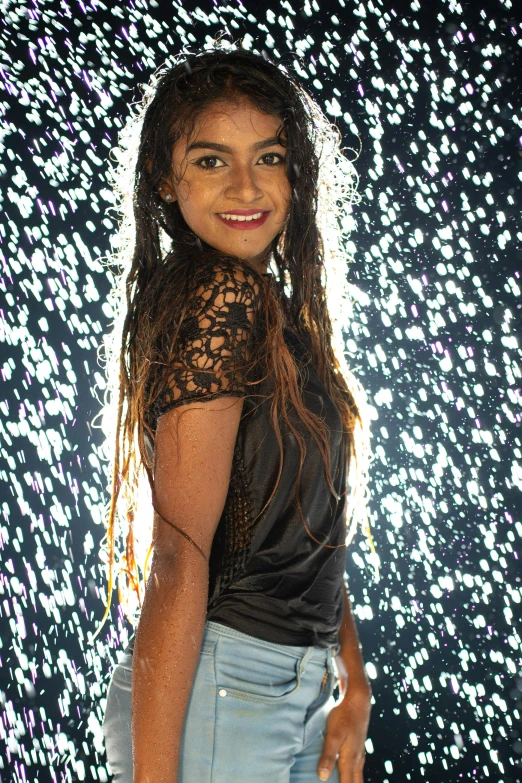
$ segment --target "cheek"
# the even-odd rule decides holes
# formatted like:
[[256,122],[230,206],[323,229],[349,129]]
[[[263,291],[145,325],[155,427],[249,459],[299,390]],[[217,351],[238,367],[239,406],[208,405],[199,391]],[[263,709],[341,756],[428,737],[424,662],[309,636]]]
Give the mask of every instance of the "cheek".
[[180,209],[185,219],[194,230],[196,226],[199,228],[199,224],[207,217],[212,204],[213,198],[211,188],[206,187],[204,183],[182,180],[178,185],[176,192]]
[[292,188],[288,179],[285,174],[281,179],[279,183],[279,189],[281,201],[282,201],[288,209],[291,201],[292,192]]
[[213,177],[212,180],[184,179],[178,184],[177,193],[179,198],[185,205],[189,209],[202,209],[212,203],[216,196],[216,192],[219,192],[221,188],[221,183],[216,181],[217,178]]
[[190,183],[185,180],[178,183],[176,190],[177,190],[177,196],[180,203],[185,205],[189,201],[190,195],[191,190]]
[[285,214],[285,220],[288,215],[290,210],[292,195],[292,190],[289,182],[287,180],[281,184],[280,193],[281,202],[283,206],[283,210]]

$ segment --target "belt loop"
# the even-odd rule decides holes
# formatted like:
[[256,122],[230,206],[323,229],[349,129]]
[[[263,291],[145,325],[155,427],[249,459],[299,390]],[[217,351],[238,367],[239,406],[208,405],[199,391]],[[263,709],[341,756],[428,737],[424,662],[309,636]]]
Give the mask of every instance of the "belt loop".
[[300,671],[301,675],[305,672],[306,668],[306,665],[308,661],[314,652],[315,647],[311,646],[309,646],[300,663]]

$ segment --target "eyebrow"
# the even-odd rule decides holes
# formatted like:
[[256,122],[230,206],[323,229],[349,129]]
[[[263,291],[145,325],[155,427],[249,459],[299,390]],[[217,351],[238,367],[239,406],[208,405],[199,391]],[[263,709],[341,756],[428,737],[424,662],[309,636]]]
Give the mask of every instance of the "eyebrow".
[[[213,142],[202,140],[196,141],[189,145],[186,150],[186,154],[187,154],[194,149],[210,149],[221,152],[230,153],[234,151],[228,146]],[[269,146],[278,145],[283,146],[278,137],[274,136],[260,141],[251,146],[254,151],[262,149]]]

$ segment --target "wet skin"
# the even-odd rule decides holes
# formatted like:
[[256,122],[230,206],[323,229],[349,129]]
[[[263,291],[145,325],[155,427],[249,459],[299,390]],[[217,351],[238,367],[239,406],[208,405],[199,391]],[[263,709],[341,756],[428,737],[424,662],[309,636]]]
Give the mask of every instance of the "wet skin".
[[[182,135],[172,149],[172,174],[161,186],[161,196],[171,203],[177,200],[184,219],[193,231],[205,242],[221,251],[246,260],[260,272],[266,272],[269,254],[274,239],[282,230],[288,215],[291,197],[291,187],[287,177],[285,161],[286,150],[276,139],[281,123],[278,116],[260,112],[246,97],[234,102],[221,102],[213,104],[198,120],[191,136]],[[234,221],[221,217],[224,213],[233,213],[240,216],[261,215],[259,221]]]

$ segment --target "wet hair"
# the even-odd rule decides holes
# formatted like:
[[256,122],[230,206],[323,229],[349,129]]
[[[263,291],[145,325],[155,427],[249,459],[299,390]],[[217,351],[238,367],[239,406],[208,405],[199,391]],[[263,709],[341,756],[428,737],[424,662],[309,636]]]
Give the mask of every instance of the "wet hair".
[[346,244],[352,203],[357,200],[357,174],[340,146],[341,136],[300,83],[285,67],[242,47],[216,45],[211,49],[178,57],[155,74],[120,134],[112,177],[120,219],[111,263],[118,267],[111,296],[115,319],[113,332],[105,337],[108,402],[105,409],[106,449],[112,465],[106,541],[102,546],[109,569],[107,607],[99,631],[109,612],[114,579],[117,522],[126,544],[119,561],[119,599],[133,625],[133,609],[140,608],[153,540],[139,539],[142,552],[140,567],[136,557],[139,496],[153,491],[152,456],[145,440],[154,434],[147,423],[155,386],[150,383],[151,367],[167,369],[173,346],[164,337],[175,333],[198,278],[198,269],[226,257],[196,236],[183,218],[177,202],[166,203],[157,191],[171,173],[173,146],[183,134],[191,134],[199,117],[216,103],[246,98],[259,110],[280,118],[278,136],[286,151],[286,173],[292,190],[288,220],[273,244],[270,264],[275,273],[270,284],[252,267],[264,295],[264,337],[254,349],[249,363],[274,379],[271,413],[283,461],[283,446],[278,422],[281,415],[298,442],[301,456],[296,491],[297,506],[306,529],[297,493],[306,449],[305,441],[287,415],[289,400],[321,451],[328,487],[337,500],[330,476],[330,451],[327,425],[303,404],[300,371],[281,336],[285,323],[299,335],[323,384],[336,405],[342,421],[347,464],[346,544],[350,543],[359,521],[365,528],[374,554],[367,513],[367,474],[369,458],[368,418],[363,390],[345,363],[342,332],[350,313]]

